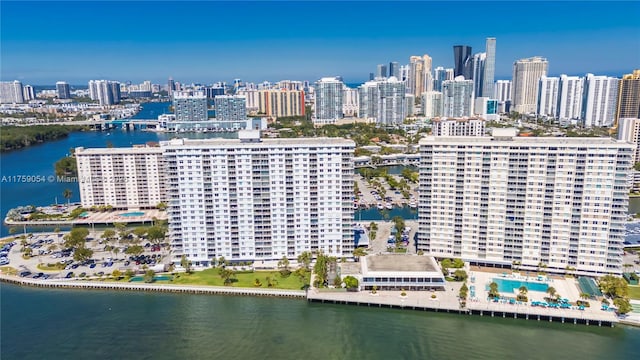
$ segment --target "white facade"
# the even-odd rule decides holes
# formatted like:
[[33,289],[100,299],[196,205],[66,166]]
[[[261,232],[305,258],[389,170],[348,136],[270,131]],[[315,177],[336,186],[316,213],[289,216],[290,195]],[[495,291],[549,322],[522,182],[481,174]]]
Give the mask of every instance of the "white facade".
[[562,74],[560,78],[558,94],[558,101],[557,118],[560,120],[564,120],[579,119],[581,114],[582,104],[583,78],[578,76],[569,76]]
[[316,83],[314,111],[314,123],[323,124],[329,124],[334,123],[338,120],[343,118],[343,82],[337,78],[331,77],[326,77],[321,79]]
[[12,103],[16,104],[23,103],[24,101],[23,87],[20,81],[17,80],[12,82],[0,82],[0,103]]
[[35,96],[35,92],[33,86],[29,85],[25,85],[24,87],[23,85],[23,97],[24,101],[34,100],[36,98]]
[[359,98],[359,94],[358,89],[354,89],[344,86],[343,91],[343,112],[344,116],[351,117],[358,117],[360,103]]
[[584,80],[582,112],[582,117],[585,127],[597,126],[602,127],[604,126],[609,127],[614,124],[618,93],[619,84],[620,80],[618,78],[605,76],[596,76],[592,74],[587,74]]
[[443,96],[442,92],[436,91],[429,92],[422,93],[422,108],[424,116],[429,119],[434,117],[438,117],[443,116],[444,112],[443,103]]
[[397,124],[402,123],[406,115],[407,108],[404,82],[399,80],[394,77],[390,78],[366,82],[359,87],[359,104],[360,102],[359,115],[360,118],[375,120],[378,124]]
[[516,129],[500,129],[491,137],[428,137],[421,140],[419,227],[418,248],[431,256],[461,258],[472,263],[506,265],[519,262],[523,269],[534,271],[543,263],[546,271],[563,273],[570,266],[583,275],[618,274],[622,272],[622,249],[628,206],[628,178],[633,150],[631,145],[625,142],[601,138],[536,138],[516,137]]
[[78,173],[78,181],[82,206],[88,208],[94,206],[103,206],[110,205],[118,209],[156,208],[157,204],[165,200],[165,194],[163,176],[163,162],[160,147],[106,148],[99,148],[85,149],[80,147],[75,150]]
[[[216,113],[215,115],[216,121],[236,121],[234,122],[246,121],[247,117],[247,106],[246,97],[242,95],[219,95],[214,97]],[[208,114],[205,108],[205,115],[209,115]]]
[[473,115],[474,97],[474,92],[473,90],[474,84],[473,80],[465,80],[460,76],[451,81],[448,80],[443,82],[443,115],[446,117],[467,117]]
[[476,118],[444,118],[442,119],[432,119],[432,135],[435,136],[485,136],[485,120]]
[[635,163],[640,161],[640,119],[636,118],[622,118],[618,120],[618,139],[633,144],[634,150],[633,162]]
[[305,251],[322,251],[327,255],[341,257],[353,252],[353,155],[355,143],[349,140],[330,138],[267,139],[261,141],[255,132],[240,132],[240,139],[176,140],[161,142],[167,169],[167,187],[169,199],[169,230],[175,262],[179,262],[183,254],[197,265],[207,265],[211,259],[223,256],[228,260],[246,261],[282,259],[283,255],[293,259]]
[[508,101],[512,99],[511,94],[511,81],[509,80],[496,80],[495,85],[494,98],[501,102],[503,102]]
[[547,76],[548,66],[548,61],[540,56],[517,60],[514,64],[513,68],[512,87],[512,99],[515,112],[527,114],[536,112],[539,79],[543,76]]
[[557,114],[558,95],[559,85],[559,77],[550,77],[542,76],[539,81],[539,89],[537,109],[537,114],[540,115],[555,118]]

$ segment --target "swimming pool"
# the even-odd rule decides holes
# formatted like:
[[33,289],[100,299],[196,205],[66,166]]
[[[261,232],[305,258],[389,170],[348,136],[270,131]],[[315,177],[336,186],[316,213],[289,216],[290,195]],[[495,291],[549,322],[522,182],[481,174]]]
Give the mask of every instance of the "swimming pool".
[[124,217],[128,217],[143,216],[144,214],[144,212],[128,212],[130,213],[125,213],[119,214],[119,216]]
[[492,280],[498,284],[498,291],[502,293],[509,293],[518,292],[518,289],[522,286],[527,287],[528,291],[546,292],[549,286],[545,283],[524,281],[512,279],[495,278]]

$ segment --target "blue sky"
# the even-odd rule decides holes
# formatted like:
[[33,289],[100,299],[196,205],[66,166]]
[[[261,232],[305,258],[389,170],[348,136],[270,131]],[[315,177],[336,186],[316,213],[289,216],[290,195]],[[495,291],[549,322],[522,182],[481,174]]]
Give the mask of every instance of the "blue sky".
[[315,80],[323,76],[342,75],[347,82],[363,82],[379,63],[394,61],[405,64],[411,55],[430,54],[434,66],[453,67],[453,44],[472,45],[474,53],[484,51],[485,37],[497,37],[496,78],[510,78],[514,59],[539,55],[548,58],[550,74],[581,75],[587,73],[620,75],[640,66],[640,2],[592,2],[586,1],[553,2],[483,1],[411,2],[284,2],[144,1],[140,2],[54,1],[39,2],[29,1],[12,2],[1,0],[0,5],[0,77],[4,80],[19,79],[28,84],[51,84],[59,80],[81,85],[94,78],[139,82],[146,80],[164,84],[170,75],[178,81],[208,83],[236,78],[255,82],[284,79]]

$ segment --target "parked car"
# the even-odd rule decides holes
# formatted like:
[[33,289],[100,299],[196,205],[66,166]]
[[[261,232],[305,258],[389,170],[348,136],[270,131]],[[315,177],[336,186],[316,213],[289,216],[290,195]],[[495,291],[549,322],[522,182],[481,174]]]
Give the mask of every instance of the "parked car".
[[64,277],[68,279],[68,278],[72,278],[74,275],[74,273],[73,272],[70,272]]

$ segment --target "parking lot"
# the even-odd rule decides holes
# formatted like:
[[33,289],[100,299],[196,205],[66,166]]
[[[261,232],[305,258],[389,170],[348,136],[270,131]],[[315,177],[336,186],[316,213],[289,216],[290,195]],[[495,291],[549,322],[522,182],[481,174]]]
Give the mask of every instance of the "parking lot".
[[[143,252],[139,255],[126,254],[126,249],[134,243],[113,241],[107,242],[100,239],[101,232],[92,232],[87,239],[86,247],[94,251],[91,259],[84,261],[74,261],[72,250],[64,247],[64,233],[37,233],[27,237],[25,243],[18,237],[2,247],[4,256],[0,257],[0,266],[9,266],[17,270],[19,276],[40,279],[56,278],[54,279],[69,278],[100,277],[112,274],[114,270],[118,270],[123,275],[128,271],[139,273],[147,269],[158,271],[165,268],[170,263],[168,244],[155,245],[143,240],[137,245],[142,246]],[[23,257],[22,247],[28,252],[32,253],[31,257]]]

